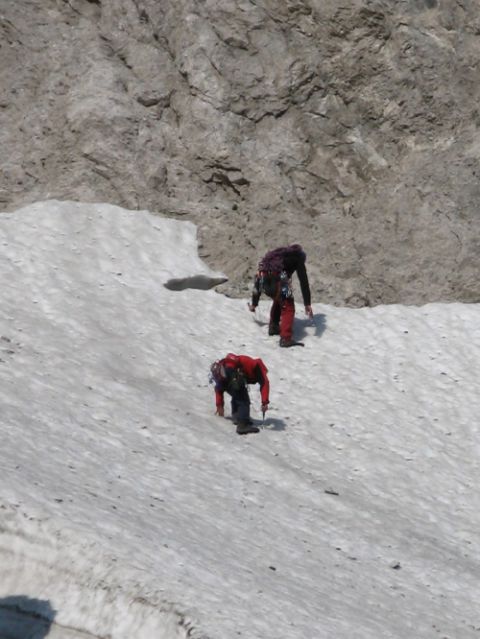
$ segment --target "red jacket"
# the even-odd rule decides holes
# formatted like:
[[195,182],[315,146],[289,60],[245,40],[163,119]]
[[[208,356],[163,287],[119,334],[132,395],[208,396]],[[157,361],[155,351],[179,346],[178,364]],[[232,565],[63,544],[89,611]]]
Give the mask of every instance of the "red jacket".
[[[246,355],[236,355],[230,354],[219,362],[227,367],[235,364],[243,371],[246,380],[248,384],[259,384],[262,404],[269,404],[269,380],[267,374],[268,369],[260,358],[256,359]],[[224,380],[220,380],[216,382],[215,389],[216,407],[223,407],[224,403],[224,393],[226,389],[226,384]]]

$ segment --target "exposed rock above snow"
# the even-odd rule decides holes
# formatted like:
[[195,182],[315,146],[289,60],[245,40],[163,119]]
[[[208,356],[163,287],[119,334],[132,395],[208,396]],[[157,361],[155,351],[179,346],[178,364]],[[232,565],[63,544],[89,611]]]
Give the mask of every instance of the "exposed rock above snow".
[[129,208],[147,209],[192,220],[200,226],[201,256],[230,278],[225,291],[245,296],[257,260],[266,248],[296,240],[307,250],[315,300],[355,306],[397,302],[480,301],[478,258],[480,251],[478,215],[480,157],[478,60],[480,55],[480,12],[474,0],[452,3],[433,0],[321,0],[258,1],[126,0],[18,0],[3,4],[0,19],[1,62],[0,131],[0,207],[7,209],[50,198],[114,203]]

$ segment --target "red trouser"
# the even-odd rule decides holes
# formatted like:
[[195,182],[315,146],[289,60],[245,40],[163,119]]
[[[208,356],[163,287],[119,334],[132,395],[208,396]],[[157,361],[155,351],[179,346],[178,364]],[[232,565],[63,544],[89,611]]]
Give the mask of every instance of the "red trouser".
[[270,324],[280,325],[280,337],[286,340],[291,340],[293,336],[293,327],[295,311],[295,307],[293,297],[290,297],[286,299],[282,299],[278,293],[273,300],[273,302],[270,313]]

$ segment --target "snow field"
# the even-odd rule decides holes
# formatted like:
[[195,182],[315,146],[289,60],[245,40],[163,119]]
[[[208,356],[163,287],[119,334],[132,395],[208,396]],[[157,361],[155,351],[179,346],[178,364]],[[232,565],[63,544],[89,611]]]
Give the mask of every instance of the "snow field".
[[[306,343],[303,349],[281,349],[246,308],[246,300],[227,299],[210,290],[167,290],[168,280],[198,276],[217,278],[197,257],[194,226],[142,212],[127,211],[111,205],[45,202],[0,217],[2,312],[0,320],[0,387],[3,464],[0,488],[0,596],[9,601],[12,596],[47,602],[56,613],[49,637],[62,627],[114,639],[188,636],[311,639],[431,638],[468,639],[478,636],[479,499],[477,494],[480,334],[479,305],[433,304],[419,308],[396,306],[357,310],[314,304],[315,323],[308,323],[297,300],[296,332]],[[209,364],[229,351],[262,357],[270,370],[271,408],[258,436],[238,437],[231,422],[214,416],[213,388],[208,384]],[[258,388],[251,388],[252,416],[260,420]],[[260,322],[268,316],[268,303],[263,301],[257,313]]]

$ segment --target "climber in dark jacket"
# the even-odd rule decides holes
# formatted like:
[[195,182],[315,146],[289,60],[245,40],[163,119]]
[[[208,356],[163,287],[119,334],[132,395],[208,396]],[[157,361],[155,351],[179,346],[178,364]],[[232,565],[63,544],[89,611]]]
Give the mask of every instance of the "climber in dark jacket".
[[296,272],[299,279],[306,314],[309,318],[313,318],[313,312],[311,306],[311,296],[306,266],[306,255],[301,246],[297,244],[275,249],[266,254],[260,262],[254,281],[251,304],[249,304],[249,308],[253,313],[258,305],[262,291],[273,300],[270,312],[269,335],[280,335],[280,346],[285,347],[291,346],[296,343],[293,339],[293,327],[295,308],[291,282],[292,275]]

